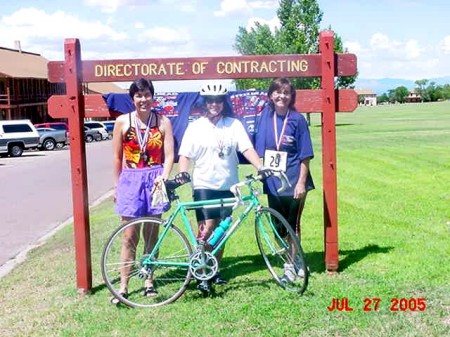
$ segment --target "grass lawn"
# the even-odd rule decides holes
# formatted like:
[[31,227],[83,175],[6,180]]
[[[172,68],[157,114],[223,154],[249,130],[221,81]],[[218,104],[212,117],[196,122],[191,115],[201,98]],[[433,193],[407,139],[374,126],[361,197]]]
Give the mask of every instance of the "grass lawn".
[[[222,273],[229,281],[228,285],[217,287],[215,296],[203,298],[193,284],[177,302],[157,309],[133,309],[109,304],[110,293],[103,284],[99,264],[103,245],[114,227],[118,225],[118,217],[114,214],[112,199],[91,210],[91,231],[93,283],[94,287],[91,295],[80,297],[76,290],[73,226],[67,226],[29,254],[28,259],[0,280],[0,336],[297,336],[449,336],[450,330],[450,102],[429,104],[416,104],[359,108],[353,113],[337,114],[338,163],[339,273],[333,276],[324,271],[320,125],[320,115],[311,116],[311,128],[316,156],[310,165],[317,189],[309,194],[303,220],[302,241],[311,270],[310,286],[302,297],[286,293],[271,280],[256,246],[252,224],[244,225],[227,246],[222,265]],[[332,299],[347,299],[353,311],[328,311]],[[242,167],[242,173],[253,171],[247,167]],[[189,196],[187,188],[183,195]]]

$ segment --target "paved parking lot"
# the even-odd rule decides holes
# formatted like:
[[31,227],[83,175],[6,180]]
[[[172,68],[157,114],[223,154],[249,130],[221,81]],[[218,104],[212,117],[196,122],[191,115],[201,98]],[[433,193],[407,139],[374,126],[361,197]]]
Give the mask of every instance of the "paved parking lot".
[[[30,151],[24,152],[23,156],[15,158],[5,157],[0,157],[0,277],[7,272],[18,260],[22,259],[26,252],[64,223],[72,218],[72,192],[70,166],[70,151],[68,147],[60,150],[50,151]],[[88,177],[89,204],[91,204],[112,190],[113,185],[112,178],[112,141],[103,141],[86,144],[86,150]]]

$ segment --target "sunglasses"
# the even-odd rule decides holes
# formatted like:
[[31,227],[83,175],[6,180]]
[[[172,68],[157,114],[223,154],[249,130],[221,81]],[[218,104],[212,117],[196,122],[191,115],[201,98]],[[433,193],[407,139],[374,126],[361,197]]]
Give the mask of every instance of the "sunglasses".
[[206,103],[210,104],[215,103],[223,103],[223,101],[222,97],[208,97],[205,99]]

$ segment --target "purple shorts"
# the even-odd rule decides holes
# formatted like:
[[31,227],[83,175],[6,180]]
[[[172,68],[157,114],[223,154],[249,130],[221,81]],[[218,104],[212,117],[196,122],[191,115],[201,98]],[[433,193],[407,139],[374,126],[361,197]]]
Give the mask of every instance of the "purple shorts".
[[115,209],[117,213],[123,217],[133,217],[133,218],[146,216],[159,215],[170,209],[170,203],[165,204],[157,207],[152,207],[152,197],[151,192],[155,179],[163,173],[163,166],[152,166],[152,167],[140,169],[134,169],[124,168],[121,173],[116,191],[116,202]]

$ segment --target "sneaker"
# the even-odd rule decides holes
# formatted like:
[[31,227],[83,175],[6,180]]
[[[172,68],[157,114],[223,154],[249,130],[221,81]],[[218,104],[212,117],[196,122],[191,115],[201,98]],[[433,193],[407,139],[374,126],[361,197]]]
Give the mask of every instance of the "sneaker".
[[228,283],[228,281],[222,277],[220,273],[218,271],[215,276],[211,279],[211,282],[217,285],[224,285]]
[[305,273],[303,263],[298,256],[296,256],[294,262],[294,268],[295,266],[296,273],[299,277],[303,278],[305,277]]
[[297,276],[295,268],[293,264],[289,263],[285,263],[284,266],[284,273],[281,279],[282,282],[290,283],[294,282]]

